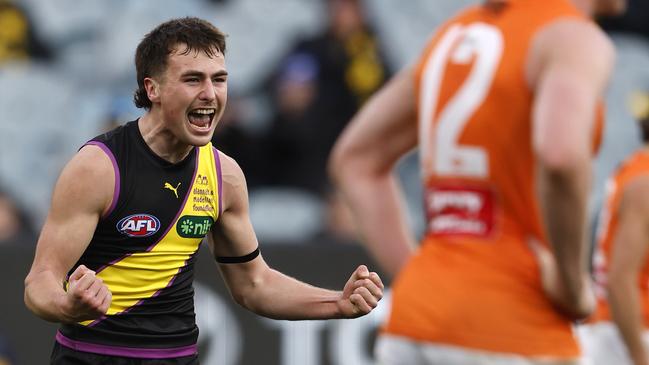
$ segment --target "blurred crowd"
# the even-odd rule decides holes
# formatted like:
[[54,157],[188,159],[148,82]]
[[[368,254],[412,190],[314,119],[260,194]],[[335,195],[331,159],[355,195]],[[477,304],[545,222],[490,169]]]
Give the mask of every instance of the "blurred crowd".
[[[238,161],[246,174],[252,201],[253,216],[261,237],[271,241],[296,242],[320,238],[351,242],[354,235],[348,212],[330,186],[326,171],[327,158],[335,140],[357,109],[390,77],[392,70],[383,44],[377,33],[368,10],[360,0],[323,0],[310,4],[322,18],[319,26],[304,32],[295,32],[285,37],[281,51],[266,56],[265,68],[254,81],[243,85],[233,75],[230,87],[229,104],[212,141],[215,146]],[[0,63],[11,73],[21,64],[69,75],[70,65],[63,65],[81,41],[68,34],[64,36],[43,36],[32,16],[34,1],[16,1],[0,0]],[[32,246],[35,238],[31,223],[40,221],[38,214],[45,205],[38,204],[33,212],[23,206],[36,206],[33,193],[21,203],[25,185],[0,192],[0,242],[11,240]],[[96,134],[111,129],[137,117],[140,112],[132,105],[130,85],[132,80],[122,83],[117,80],[99,93],[109,95],[101,106],[100,122],[94,128],[83,128],[87,133],[76,140],[75,148]],[[233,1],[196,1],[186,8],[199,7],[209,9],[214,13],[235,5]],[[0,123],[9,133],[21,121],[7,119]],[[75,85],[89,88],[90,93],[98,94],[95,85],[89,87],[82,82]],[[22,173],[10,167],[0,170],[0,183],[6,170]],[[230,48],[237,48],[235,34],[231,34]],[[48,193],[31,191],[43,201]],[[236,75],[236,66],[229,62],[230,73]],[[42,133],[38,120],[34,133]],[[73,153],[69,146],[60,154]],[[83,37],[98,38],[102,35],[91,34]],[[17,165],[13,157],[7,164]],[[5,184],[10,185],[14,182],[10,177]],[[127,80],[129,74],[117,78]],[[47,176],[42,181],[56,178]],[[286,2],[295,9],[299,7]],[[43,143],[40,138],[34,143]]]
[[[412,39],[406,27],[426,27],[428,35],[440,19],[472,1],[441,1],[433,7],[427,1],[413,1],[401,5],[388,1],[337,0],[281,1],[273,5],[253,0],[197,0],[181,2],[138,2],[93,0],[83,4],[66,0],[55,6],[39,0],[0,0],[0,244],[35,245],[36,233],[48,205],[51,188],[64,162],[83,142],[104,131],[136,118],[140,112],[131,104],[134,82],[131,46],[149,25],[173,16],[198,15],[209,19],[229,33],[228,67],[231,73],[229,104],[212,143],[239,162],[247,176],[251,199],[251,216],[262,241],[295,243],[317,240],[348,242],[356,240],[350,214],[331,186],[326,171],[326,161],[332,145],[355,111],[405,63],[414,61],[417,55],[406,50],[418,48],[425,39]],[[639,70],[638,60],[649,60],[649,7],[646,1],[631,0],[628,14],[621,18],[600,20],[603,27],[617,34],[621,51],[631,56],[620,58],[627,72],[618,72],[611,94],[608,131],[611,140],[636,134],[633,124],[617,120],[632,119],[625,100],[631,90],[649,89],[649,75]],[[423,225],[420,212],[417,159],[415,154],[401,163],[399,171],[405,187],[414,229],[420,233]],[[624,147],[605,141],[601,166],[596,172],[600,181],[637,144]]]

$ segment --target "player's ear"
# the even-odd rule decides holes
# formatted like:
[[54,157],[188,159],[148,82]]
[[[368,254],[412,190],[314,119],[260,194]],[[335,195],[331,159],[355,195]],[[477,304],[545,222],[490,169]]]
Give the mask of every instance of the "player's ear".
[[160,86],[158,82],[154,79],[152,78],[144,78],[143,83],[148,97],[151,102],[158,102],[160,97]]

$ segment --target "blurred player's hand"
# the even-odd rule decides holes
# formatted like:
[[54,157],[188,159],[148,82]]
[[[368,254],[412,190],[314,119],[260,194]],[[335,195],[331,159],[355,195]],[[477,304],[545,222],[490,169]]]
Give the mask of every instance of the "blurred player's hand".
[[369,272],[368,268],[364,265],[360,265],[352,274],[350,278],[345,285],[343,290],[342,297],[338,302],[338,307],[344,318],[355,318],[367,314],[377,306],[378,302],[382,299],[384,286],[378,274],[374,272]]
[[79,265],[69,278],[69,283],[65,297],[65,301],[62,305],[62,310],[66,318],[70,322],[77,322],[87,320],[97,319],[106,313],[112,301],[112,294],[101,278],[95,277],[95,272],[83,265]]
[[587,273],[583,273],[581,283],[574,292],[570,292],[566,287],[560,275],[558,265],[554,256],[550,249],[540,242],[534,239],[530,239],[528,243],[536,258],[539,266],[541,282],[544,292],[555,306],[565,315],[574,320],[582,320],[586,318],[594,311],[596,302],[595,297],[590,278]]

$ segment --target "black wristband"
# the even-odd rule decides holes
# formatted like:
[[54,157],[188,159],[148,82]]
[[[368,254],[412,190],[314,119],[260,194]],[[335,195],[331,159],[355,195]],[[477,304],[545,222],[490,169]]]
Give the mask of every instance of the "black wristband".
[[246,255],[242,256],[217,256],[216,261],[221,264],[234,264],[243,263],[251,261],[257,257],[260,253],[258,246],[254,251]]

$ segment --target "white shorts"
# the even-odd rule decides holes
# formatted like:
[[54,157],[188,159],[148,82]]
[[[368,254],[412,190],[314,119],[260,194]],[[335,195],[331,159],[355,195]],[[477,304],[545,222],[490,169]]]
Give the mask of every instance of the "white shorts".
[[375,354],[377,361],[377,365],[580,365],[584,364],[578,359],[566,360],[531,358],[516,355],[504,354],[475,350],[471,350],[460,347],[413,341],[407,338],[383,334],[378,337],[375,349]]
[[[585,365],[608,365],[612,364],[619,365],[633,365],[628,353],[625,345],[615,325],[611,322],[599,322],[601,323],[583,325],[577,326],[577,332],[584,356],[585,360]],[[649,332],[645,331],[644,336],[644,343],[649,347]]]

